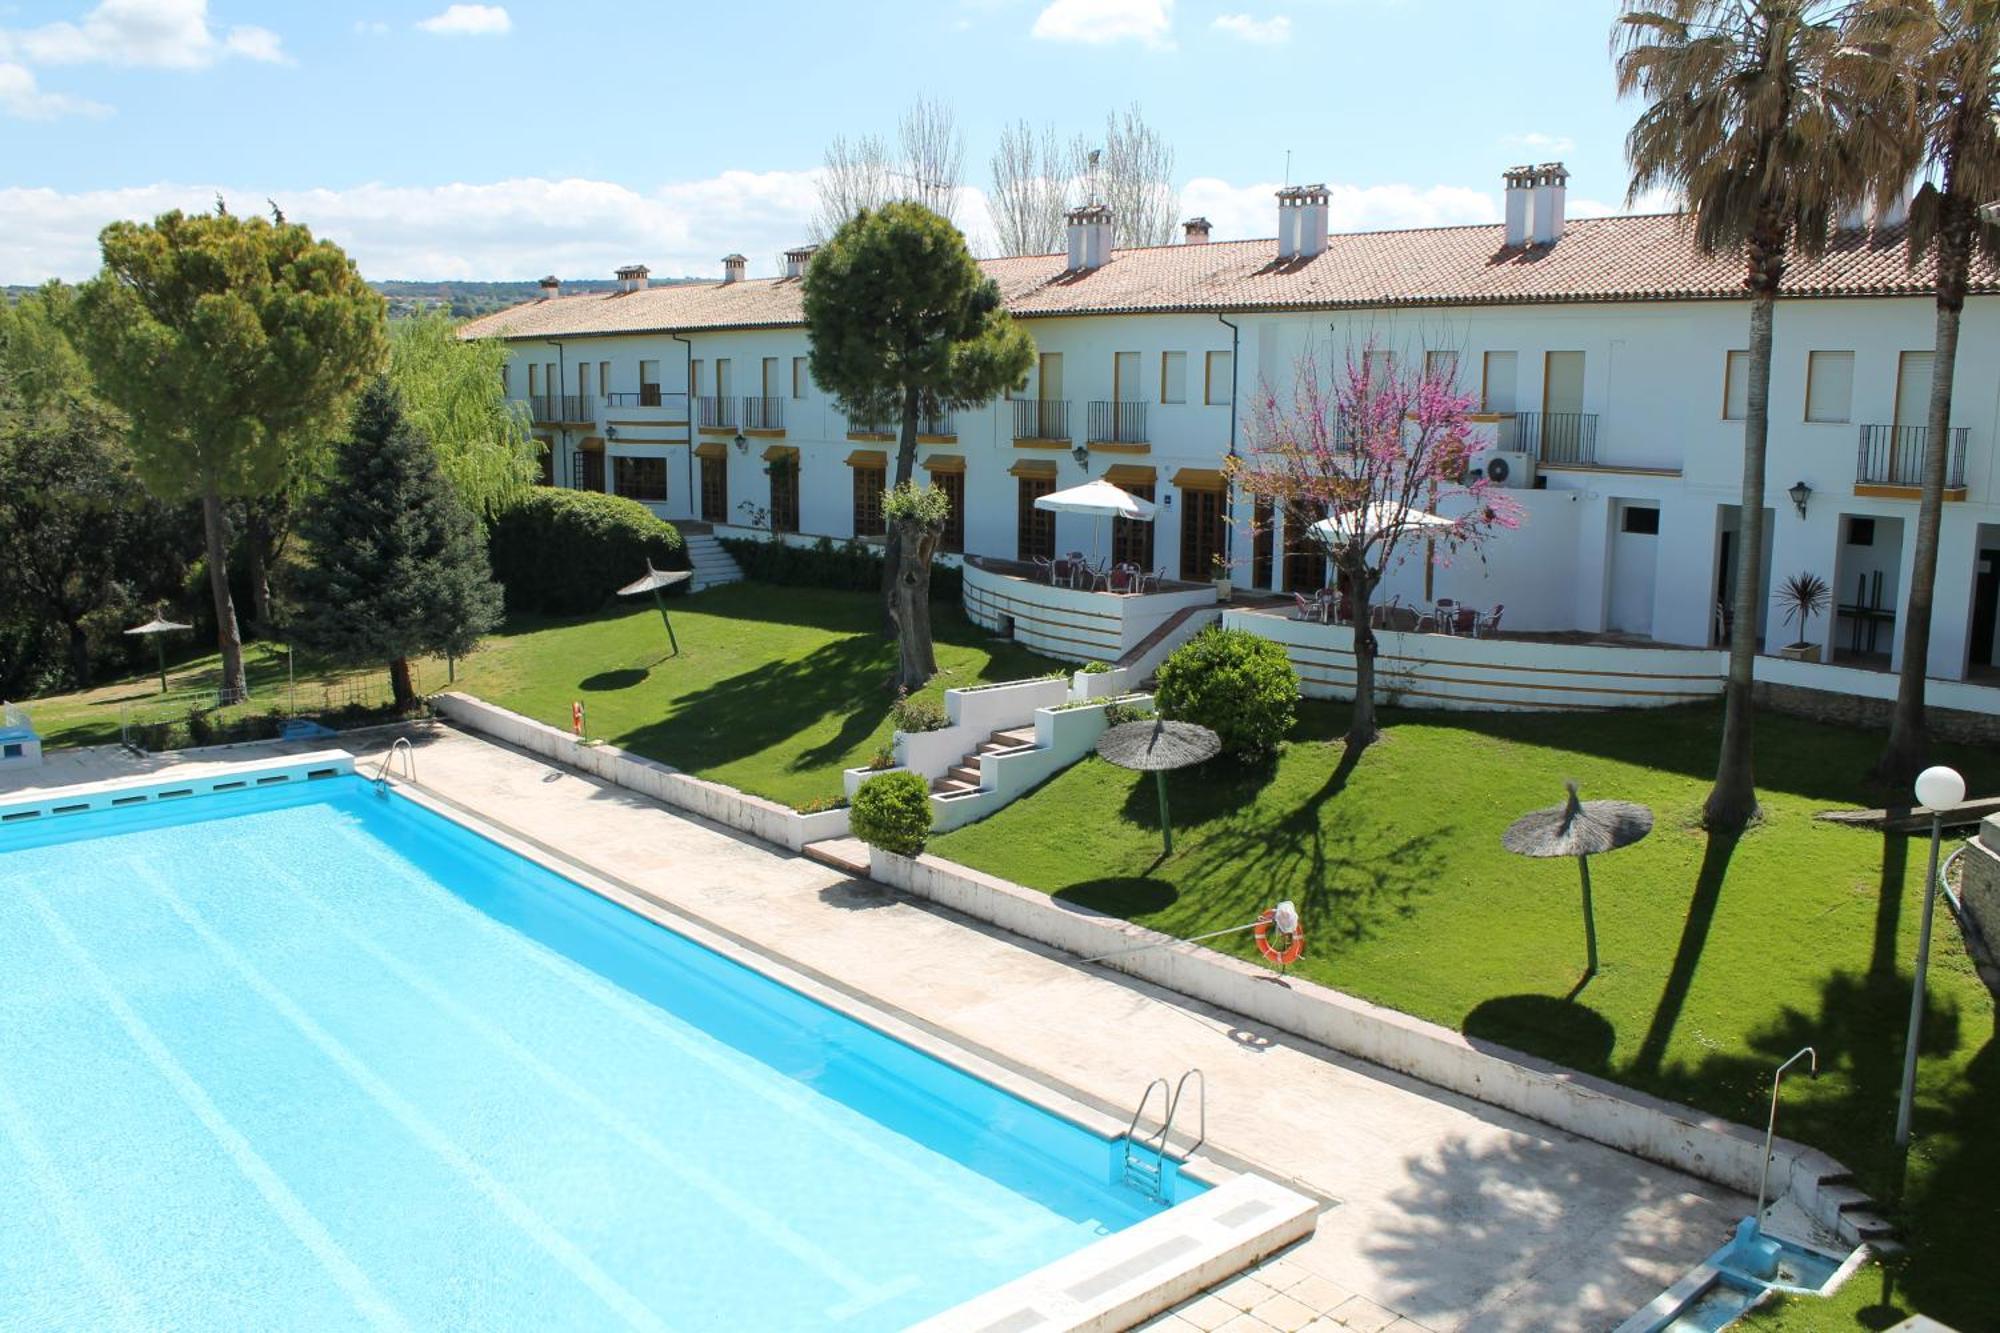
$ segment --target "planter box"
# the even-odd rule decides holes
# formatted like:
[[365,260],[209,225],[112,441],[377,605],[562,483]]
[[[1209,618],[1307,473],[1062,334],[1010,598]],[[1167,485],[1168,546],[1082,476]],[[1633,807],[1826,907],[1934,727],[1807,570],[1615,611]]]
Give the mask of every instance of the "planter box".
[[1070,694],[1070,700],[1087,700],[1108,698],[1126,693],[1128,672],[1122,668],[1115,668],[1109,671],[1092,672],[1078,671],[1073,673]]
[[1821,662],[1822,646],[1817,643],[1801,643],[1780,647],[1778,655],[1787,660],[1814,663]]
[[843,770],[842,778],[844,794],[851,802],[860,784],[870,778],[886,773],[910,771],[902,766],[898,765],[887,769],[853,768]]

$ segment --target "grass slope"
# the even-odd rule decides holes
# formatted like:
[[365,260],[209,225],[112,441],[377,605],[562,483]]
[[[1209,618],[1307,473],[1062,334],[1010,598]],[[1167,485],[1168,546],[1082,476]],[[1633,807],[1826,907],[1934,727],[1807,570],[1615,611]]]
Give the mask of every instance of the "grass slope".
[[[1176,853],[1162,862],[1152,783],[1092,759],[988,820],[934,840],[933,853],[1183,936],[1244,922],[1281,897],[1298,901],[1309,935],[1304,975],[1380,1003],[1738,1120],[1762,1123],[1772,1066],[1808,1042],[1821,1052],[1822,1078],[1788,1082],[1780,1130],[1841,1157],[1880,1198],[1898,1192],[1891,1136],[1927,845],[1813,821],[1815,811],[1880,801],[1858,782],[1881,738],[1772,716],[1759,719],[1758,764],[1765,819],[1737,843],[1710,842],[1694,824],[1717,751],[1719,709],[1589,716],[1391,714],[1385,738],[1349,768],[1337,743],[1343,711],[1310,704],[1279,760],[1251,771],[1214,764],[1171,779]],[[1923,1310],[1967,1330],[2000,1326],[2000,1310],[1977,1248],[2000,1227],[2000,1052],[1993,1008],[1948,917],[1942,914],[1934,944],[1917,1132],[1906,1201],[1912,1256],[1885,1300],[1880,1277],[1854,1281],[1838,1302],[1799,1303],[1759,1318],[1784,1329],[1875,1327],[1890,1303]],[[1500,849],[1500,832],[1525,810],[1559,802],[1572,776],[1586,795],[1644,801],[1657,813],[1650,839],[1592,862],[1602,970],[1570,1001],[1585,959],[1575,865],[1516,857]],[[2000,779],[1991,753],[1950,752],[1978,791]],[[1241,936],[1215,943],[1247,957],[1253,946]]]

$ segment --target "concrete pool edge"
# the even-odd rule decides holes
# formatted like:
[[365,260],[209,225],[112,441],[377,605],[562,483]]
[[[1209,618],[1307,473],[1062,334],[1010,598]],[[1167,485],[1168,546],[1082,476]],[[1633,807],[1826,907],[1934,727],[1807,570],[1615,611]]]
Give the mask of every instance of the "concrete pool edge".
[[[1203,1193],[926,1320],[916,1326],[937,1333],[953,1330],[1035,1333],[1124,1329],[1157,1314],[1313,1233],[1322,1201],[1256,1173],[1233,1168],[1200,1153],[1186,1157],[1180,1171],[1208,1187]],[[840,1014],[1113,1143],[1124,1135],[1127,1123],[1046,1074],[1025,1074],[863,996],[809,974],[781,955],[756,947],[719,925],[544,845],[507,825],[420,787],[390,778],[395,794],[651,922]]]

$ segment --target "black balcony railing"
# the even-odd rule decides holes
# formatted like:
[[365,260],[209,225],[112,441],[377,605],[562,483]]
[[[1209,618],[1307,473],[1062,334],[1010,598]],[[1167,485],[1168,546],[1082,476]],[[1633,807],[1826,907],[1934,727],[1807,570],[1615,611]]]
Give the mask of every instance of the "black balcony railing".
[[[1862,425],[1860,429],[1856,483],[1920,488],[1923,483],[1924,460],[1929,440],[1929,429],[1925,426]],[[1947,488],[1962,488],[1964,484],[1968,428],[1958,427],[1949,431],[1945,484]]]
[[666,393],[656,384],[643,385],[637,392],[624,392],[610,393],[605,396],[607,405],[613,407],[657,407],[678,410],[685,415],[689,396],[683,393]]
[[1014,410],[1013,437],[1018,440],[1067,440],[1071,439],[1068,413],[1069,403],[1065,400],[1016,400],[1013,405]]
[[779,397],[747,396],[741,400],[741,427],[747,430],[782,430],[784,426],[784,399]]
[[1530,453],[1539,463],[1555,465],[1593,465],[1596,461],[1596,442],[1598,418],[1596,414],[1565,412],[1524,412],[1516,415],[1513,421],[1513,442],[1509,445],[1504,421],[1498,442],[1502,448],[1513,448]]
[[737,398],[710,395],[698,397],[698,427],[705,429],[733,429],[738,427]]
[[956,437],[955,422],[949,413],[939,412],[920,416],[917,432],[924,437]]
[[1146,403],[1142,401],[1094,401],[1089,404],[1088,438],[1091,442],[1112,443],[1144,443],[1148,440]]
[[529,401],[532,418],[536,423],[584,422],[594,419],[594,403],[585,395],[544,394],[531,396]]

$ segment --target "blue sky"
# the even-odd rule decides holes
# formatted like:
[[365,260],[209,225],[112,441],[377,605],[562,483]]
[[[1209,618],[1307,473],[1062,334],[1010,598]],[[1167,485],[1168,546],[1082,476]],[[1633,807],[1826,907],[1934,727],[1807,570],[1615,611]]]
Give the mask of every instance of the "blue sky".
[[960,221],[982,242],[987,161],[1000,126],[1018,117],[1082,133],[1134,100],[1174,146],[1184,211],[1213,218],[1218,238],[1273,233],[1271,191],[1285,179],[1332,184],[1336,229],[1490,220],[1497,215],[1502,167],[1559,156],[1571,166],[1573,213],[1619,208],[1626,184],[1621,140],[1633,108],[1614,99],[1607,45],[1616,0],[932,0],[928,3],[636,3],[632,0],[513,0],[503,5],[375,0],[0,0],[0,282],[90,272],[95,230],[110,218],[205,204],[220,189],[240,208],[274,197],[290,215],[343,242],[372,277],[588,276],[636,260],[664,273],[710,273],[722,253],[740,249],[760,272],[806,233],[814,170],[832,133],[888,132],[916,93],[950,101],[965,133],[967,196]]

